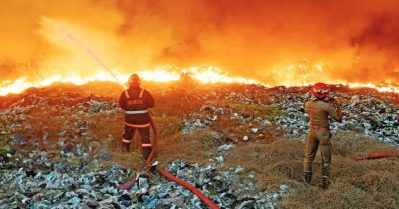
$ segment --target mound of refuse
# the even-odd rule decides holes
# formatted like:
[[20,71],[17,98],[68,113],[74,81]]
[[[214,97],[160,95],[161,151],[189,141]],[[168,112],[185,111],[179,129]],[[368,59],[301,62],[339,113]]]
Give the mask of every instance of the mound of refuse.
[[[113,161],[115,153],[120,152],[117,146],[123,126],[123,114],[118,105],[119,89],[112,85],[95,84],[91,86],[78,86],[62,85],[28,90],[22,94],[0,97],[0,174],[0,208],[207,208],[200,200],[189,191],[154,172],[145,170],[137,170],[120,165]],[[157,102],[153,112],[156,121],[160,121],[161,138],[178,133],[183,137],[201,129],[211,133],[218,133],[214,137],[218,147],[214,151],[218,157],[212,156],[207,163],[185,162],[183,157],[167,162],[166,170],[196,187],[219,206],[225,208],[274,208],[290,189],[283,181],[275,190],[262,190],[255,185],[256,173],[242,170],[243,165],[228,167],[224,163],[224,154],[240,143],[249,143],[260,140],[273,140],[278,137],[304,141],[307,133],[308,119],[303,104],[311,98],[307,87],[279,87],[269,88],[257,85],[224,84],[187,88],[180,86],[153,87],[149,88]],[[331,132],[355,132],[384,143],[399,145],[399,95],[394,93],[382,93],[372,89],[351,89],[336,85],[332,91],[332,96],[338,99],[342,105],[344,114],[343,123],[331,122]],[[137,176],[137,183],[127,190],[120,189],[120,185]],[[110,120],[119,125],[110,126]],[[174,131],[165,130],[170,126]]]
[[[9,155],[6,159],[0,163],[1,172],[0,181],[0,208],[118,208],[206,208],[202,202],[188,190],[152,171],[139,172],[116,164],[103,164],[108,159],[99,154],[91,155],[89,150],[86,150],[82,144],[78,144],[67,151],[41,151],[37,149],[17,152]],[[273,202],[281,199],[288,190],[288,185],[281,185],[278,191],[257,191],[253,182],[254,174],[242,176],[243,168],[239,167],[233,168],[228,168],[220,164],[195,164],[191,165],[181,160],[177,160],[170,163],[166,168],[170,173],[194,185],[221,207],[226,208],[275,208]],[[132,187],[127,190],[120,189],[120,185],[128,181],[133,176],[138,180]],[[218,149],[225,149],[225,146]]]
[[[247,135],[242,134],[241,138],[246,141],[249,138],[260,138],[263,134],[262,132],[275,126],[284,130],[284,136],[289,138],[296,139],[305,140],[308,127],[309,119],[304,109],[305,102],[312,99],[306,87],[295,87],[290,88],[282,87],[277,87],[270,89],[259,86],[252,86],[238,91],[233,91],[214,97],[208,97],[207,101],[219,101],[215,103],[204,104],[201,108],[192,112],[186,116],[184,120],[185,124],[183,131],[187,132],[201,128],[211,127],[219,120],[231,120],[238,126],[247,126]],[[346,91],[338,89],[332,92],[332,97],[338,98],[342,108],[343,114],[343,123],[338,123],[331,120],[331,132],[342,131],[355,132],[362,133],[370,138],[377,139],[384,143],[399,144],[399,111],[398,104],[391,101],[398,101],[399,95],[392,93],[381,93],[371,89]]]

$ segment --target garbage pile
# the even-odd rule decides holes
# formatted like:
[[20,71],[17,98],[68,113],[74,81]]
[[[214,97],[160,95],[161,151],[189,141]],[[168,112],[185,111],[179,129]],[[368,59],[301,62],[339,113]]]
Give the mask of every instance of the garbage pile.
[[[193,107],[187,114],[179,115],[184,125],[182,131],[186,133],[203,128],[213,128],[218,121],[231,121],[231,126],[238,127],[243,127],[247,129],[239,138],[246,139],[260,138],[264,136],[265,131],[273,129],[282,129],[285,137],[304,140],[306,136],[308,123],[308,117],[304,109],[304,103],[312,98],[308,91],[308,87],[280,87],[268,88],[258,85],[227,84],[186,89],[182,87],[171,87],[154,92],[154,97],[170,106],[169,109],[164,107],[156,107],[154,111],[162,115],[169,115],[168,110],[172,112],[177,104],[187,110]],[[6,125],[6,129],[14,133],[23,132],[31,132],[34,128],[32,122],[39,120],[43,121],[56,118],[57,127],[66,131],[65,138],[71,137],[75,139],[85,137],[89,139],[92,138],[91,127],[95,121],[96,117],[106,118],[114,117],[122,113],[117,102],[117,98],[103,97],[78,93],[81,89],[77,87],[69,89],[47,87],[40,89],[32,90],[19,97],[12,99],[5,98],[0,104],[4,108],[0,115]],[[338,98],[342,104],[344,116],[342,124],[331,122],[332,132],[341,131],[359,132],[385,143],[399,144],[399,139],[398,117],[399,113],[398,103],[399,95],[394,93],[384,93],[371,89],[351,89],[341,86],[333,86],[331,96]],[[190,103],[203,104],[197,107]],[[174,101],[172,105],[169,101]]]
[[[200,200],[189,191],[177,184],[168,180],[156,173],[149,171],[141,173],[114,164],[110,165],[103,164],[104,160],[99,154],[93,155],[81,143],[69,149],[58,151],[22,150],[15,153],[7,149],[7,160],[0,162],[1,173],[0,178],[0,208],[32,208],[39,209],[44,208],[146,208],[207,208]],[[274,202],[282,198],[289,189],[287,185],[282,185],[275,192],[265,191],[257,192],[253,183],[254,174],[242,177],[243,167],[228,168],[221,164],[193,165],[181,160],[172,161],[167,167],[167,170],[174,175],[194,185],[222,208],[275,208]],[[133,176],[137,176],[137,182],[128,190],[121,190],[120,185],[128,181]],[[226,145],[218,149],[222,153],[233,147]]]
[[[262,130],[270,129],[274,125],[283,128],[285,137],[296,139],[305,140],[307,132],[309,120],[308,116],[304,108],[304,104],[312,98],[306,87],[296,87],[290,88],[282,87],[278,87],[267,89],[255,86],[255,90],[251,91],[244,89],[239,89],[223,96],[218,98],[207,98],[207,100],[220,101],[215,105],[204,105],[200,109],[189,114],[184,119],[184,126],[183,131],[186,132],[202,128],[210,127],[218,120],[232,120],[234,126],[247,125],[248,133],[261,135]],[[346,92],[337,90],[332,92],[332,96],[338,99],[341,104],[344,117],[342,123],[331,121],[331,127],[332,132],[343,131],[359,132],[371,138],[377,139],[383,143],[399,144],[399,121],[397,118],[399,114],[398,104],[391,103],[392,100],[398,100],[399,95],[391,93],[381,93],[371,90],[353,90]],[[248,139],[248,135],[243,135],[242,140]]]
[[[378,140],[385,143],[399,144],[399,121],[395,119],[395,116],[399,114],[399,108],[388,103],[386,99],[384,102],[384,97],[379,97],[375,95],[359,95],[352,93],[346,93],[336,92],[332,95],[340,100],[344,117],[342,123],[332,122],[330,127],[333,132],[342,131],[349,131],[360,132],[367,136]],[[278,104],[281,108],[285,109],[288,113],[287,117],[278,117],[275,119],[275,123],[283,125],[288,131],[287,135],[291,137],[300,137],[305,138],[304,134],[307,134],[302,130],[306,130],[308,122],[308,116],[305,112],[303,104],[308,100],[308,96],[298,96],[300,97],[293,98],[287,102],[283,101]]]
[[[98,120],[108,121],[122,118],[123,113],[118,106],[117,97],[104,97],[79,93],[82,87],[56,88],[49,87],[31,90],[20,95],[0,98],[0,170],[0,208],[204,208],[203,203],[186,189],[158,175],[148,171],[138,176],[138,182],[128,191],[122,190],[118,187],[140,172],[111,163],[114,153],[108,149],[108,144],[115,143],[112,133],[120,133],[121,130],[104,130],[109,136],[99,139],[94,127]],[[303,104],[311,98],[306,87],[280,87],[268,88],[257,85],[226,84],[195,89],[195,94],[171,89],[155,92],[154,97],[161,101],[168,101],[153,109],[157,117],[170,116],[177,103],[190,113],[175,112],[173,116],[184,123],[182,133],[188,134],[199,129],[215,131],[229,137],[233,136],[249,143],[254,139],[263,139],[270,135],[265,132],[274,132],[296,140],[304,140],[307,132],[308,120]],[[247,174],[240,165],[231,169],[224,165],[224,153],[235,147],[231,144],[219,146],[216,151],[217,157],[204,165],[177,160],[169,163],[166,170],[194,185],[220,206],[227,208],[275,208],[274,202],[282,198],[288,190],[288,186],[283,184],[275,191],[258,191],[253,183],[257,176],[253,173]],[[331,94],[342,103],[344,115],[343,123],[331,123],[332,132],[342,131],[359,132],[385,143],[399,144],[399,95],[391,93],[380,93],[370,89],[358,90],[336,87]],[[191,105],[191,100],[195,98],[195,105]],[[182,94],[192,96],[187,99]]]
[[60,143],[66,140],[71,141],[75,141],[84,139],[89,140],[94,139],[91,127],[96,122],[95,117],[100,117],[105,119],[116,115],[121,112],[118,103],[111,100],[93,96],[88,96],[64,92],[64,93],[48,91],[44,90],[30,94],[17,99],[7,107],[1,111],[0,118],[2,122],[3,128],[13,133],[26,135],[30,138],[37,134],[39,128],[42,136],[35,136],[37,141],[46,142],[49,136],[49,129],[55,129],[59,130],[58,135]]

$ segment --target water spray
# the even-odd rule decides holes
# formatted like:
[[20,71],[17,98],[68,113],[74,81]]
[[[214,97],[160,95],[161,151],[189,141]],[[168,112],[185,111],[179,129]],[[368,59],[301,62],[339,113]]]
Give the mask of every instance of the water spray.
[[106,71],[113,77],[118,84],[124,88],[123,82],[120,81],[110,68],[109,68],[103,63],[99,57],[94,54],[92,50],[83,44],[82,44],[80,40],[71,34],[66,31],[59,29],[60,32],[64,34],[73,42],[80,48],[86,52],[88,54]]

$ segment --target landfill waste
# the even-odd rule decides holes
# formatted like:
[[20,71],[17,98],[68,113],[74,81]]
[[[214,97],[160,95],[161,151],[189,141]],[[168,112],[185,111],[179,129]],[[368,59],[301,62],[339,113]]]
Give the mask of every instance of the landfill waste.
[[[118,106],[117,98],[121,93],[112,86],[100,85],[103,96],[88,92],[96,90],[99,86],[79,86],[58,85],[42,88],[31,88],[20,94],[0,97],[0,208],[204,208],[203,203],[189,191],[155,173],[142,174],[128,191],[124,190],[118,186],[127,182],[140,171],[121,166],[113,162],[119,153],[112,148],[118,141],[123,125],[116,130],[110,130],[111,122],[122,121],[123,113]],[[228,156],[224,154],[242,143],[249,144],[268,139],[272,136],[301,140],[305,139],[308,127],[308,120],[303,104],[311,98],[307,87],[277,87],[269,88],[259,85],[226,84],[193,88],[170,86],[153,91],[159,105],[153,110],[161,131],[165,127],[178,127],[170,134],[180,134],[184,136],[204,131],[213,139],[216,155],[210,155],[208,164],[200,164],[178,160],[169,162],[167,170],[178,177],[192,184],[218,205],[225,208],[276,208],[275,201],[281,201],[290,190],[288,185],[282,184],[274,191],[259,191],[254,184],[257,177],[255,173],[244,170],[245,165],[226,166]],[[399,94],[382,92],[371,89],[350,89],[344,86],[333,86],[331,96],[339,99],[344,113],[343,123],[331,122],[332,134],[341,131],[355,132],[385,143],[399,145]],[[172,110],[167,108],[164,104],[174,100]],[[169,124],[176,121],[180,123],[176,126]]]
[[[171,92],[179,92],[189,95],[199,95],[186,100],[182,100],[181,109],[187,109],[182,116],[183,133],[189,134],[198,129],[211,128],[218,128],[222,125],[231,124],[226,130],[236,127],[236,131],[243,129],[242,133],[236,133],[234,137],[244,139],[260,139],[265,138],[266,132],[271,130],[275,131],[280,130],[285,137],[295,139],[304,140],[307,133],[308,117],[304,109],[304,103],[311,98],[308,87],[277,87],[269,88],[259,85],[245,85],[234,84],[230,85],[215,86],[209,89],[188,89],[182,88],[177,91],[173,88],[167,88],[153,96],[170,102]],[[87,95],[76,93],[83,90],[70,87],[58,87],[57,92],[50,87],[38,89],[33,89],[21,95],[0,97],[0,108],[4,109],[0,115],[7,131],[15,134],[15,140],[26,144],[28,140],[18,134],[23,133],[32,133],[36,127],[31,122],[39,120],[43,123],[42,115],[62,119],[58,123],[59,128],[65,130],[59,134],[64,139],[83,139],[92,140],[92,128],[95,124],[94,119],[99,118],[109,118],[122,112],[115,99],[92,95]],[[399,144],[399,122],[398,93],[381,92],[371,89],[352,89],[340,85],[332,86],[331,96],[337,98],[342,105],[344,117],[342,123],[331,122],[331,132],[342,131],[358,132],[385,143]],[[48,140],[48,125],[43,127],[43,135],[35,137],[43,142]]]
[[[71,152],[60,152],[51,154],[45,151],[33,150],[28,153],[17,153],[12,162],[0,162],[1,173],[0,182],[2,186],[0,196],[0,208],[129,208],[204,208],[203,203],[193,194],[181,186],[164,178],[156,173],[143,174],[138,177],[136,183],[128,190],[124,190],[118,187],[122,183],[128,181],[131,176],[135,174],[131,169],[116,165],[96,166],[94,161],[102,159],[95,156],[77,157]],[[274,202],[284,197],[288,187],[280,188],[275,191],[257,191],[251,177],[240,177],[239,173],[243,172],[242,167],[230,168],[212,164],[190,164],[182,160],[177,160],[170,163],[167,167],[168,172],[194,185],[221,207],[228,208],[247,208],[247,204],[259,208],[275,208]],[[51,162],[47,167],[43,162]]]
[[[211,100],[224,102],[219,102],[215,105],[206,104],[190,113],[184,119],[184,124],[183,131],[186,132],[198,129],[210,127],[215,127],[218,121],[223,120],[230,120],[237,126],[247,126],[249,130],[245,133],[255,134],[257,138],[261,138],[265,130],[272,128],[271,125],[275,125],[278,129],[282,128],[285,137],[304,141],[306,137],[309,120],[304,108],[304,104],[312,98],[308,91],[308,87],[279,87],[269,88],[253,85],[236,91],[232,90],[228,93],[224,94],[219,94]],[[332,132],[345,131],[358,132],[385,143],[395,144],[399,144],[399,120],[396,119],[399,113],[398,102],[399,95],[395,93],[383,93],[370,89],[350,89],[344,86],[337,85],[332,87],[332,91],[331,96],[337,98],[341,104],[344,117],[342,123],[332,122],[331,127]],[[240,137],[245,141],[251,138],[248,134]]]
[[224,153],[224,152],[234,148],[236,146],[232,144],[225,144],[220,146],[217,148],[217,154],[221,154]]

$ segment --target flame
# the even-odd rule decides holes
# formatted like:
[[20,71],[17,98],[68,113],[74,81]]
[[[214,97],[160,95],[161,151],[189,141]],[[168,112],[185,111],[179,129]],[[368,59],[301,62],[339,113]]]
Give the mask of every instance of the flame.
[[192,77],[198,80],[203,83],[234,83],[253,84],[260,84],[262,83],[256,80],[240,77],[233,77],[229,76],[226,74],[221,73],[220,69],[213,67],[210,66],[204,70],[199,67],[192,67],[184,71],[192,75]]
[[[179,81],[181,73],[185,73],[204,84],[209,83],[232,83],[255,84],[262,84],[259,81],[242,77],[233,77],[223,73],[217,67],[192,67],[185,69],[181,69],[170,65],[165,66],[152,70],[146,70],[138,72],[139,75],[143,80],[155,82],[164,82]],[[71,83],[77,85],[81,85],[89,82],[98,81],[111,81],[115,82],[115,78],[106,72],[100,72],[91,76],[74,75],[68,76],[54,75],[39,81],[29,81],[28,78],[24,77],[19,78],[14,81],[3,81],[0,85],[0,95],[6,95],[12,93],[20,93],[29,88],[34,87],[44,87],[58,82],[65,83]],[[126,81],[130,75],[124,73],[114,73],[118,71],[113,70],[113,71],[118,82],[119,82],[123,85],[121,81]]]
[[320,62],[314,63],[308,60],[303,60],[298,63],[291,63],[280,65],[276,65],[272,70],[272,74],[274,79],[278,81],[281,85],[292,86],[307,86],[312,83],[316,80],[320,79],[320,72],[324,72],[327,64]]
[[[190,75],[193,78],[204,84],[213,83],[230,83],[253,84],[257,84],[270,87],[271,85],[266,84],[254,79],[239,77],[234,77],[222,72],[219,68],[210,66],[206,67],[202,67],[196,66],[182,69],[172,65],[167,65],[151,70],[145,70],[138,72],[138,73],[143,80],[155,82],[167,82],[178,81],[182,73]],[[13,81],[7,80],[0,83],[0,95],[4,96],[11,93],[20,93],[29,88],[34,87],[43,87],[51,85],[58,82],[63,83],[71,83],[76,85],[80,85],[96,81],[110,81],[115,82],[115,78],[105,71],[100,71],[99,73],[89,76],[84,76],[77,74],[68,76],[54,75],[50,76],[47,78],[37,81],[31,81],[26,77],[19,78]],[[369,83],[350,83],[342,81],[340,82],[330,82],[333,83],[338,83],[343,84],[351,88],[372,88],[382,92],[390,92],[399,93],[399,87],[394,85],[380,85]],[[120,84],[125,85],[120,81],[126,81],[130,75],[126,73],[121,73],[114,69],[113,71],[117,80]],[[307,86],[309,82],[305,80],[303,83],[295,81],[291,82],[289,80],[283,85],[290,86]],[[322,70],[322,64],[314,67],[318,70]],[[298,68],[294,66],[288,66],[287,68],[291,69]]]
[[370,83],[364,83],[366,84],[358,83],[347,83],[345,84],[351,88],[371,88],[375,89],[380,92],[388,92],[399,93],[399,88],[397,85],[396,87],[392,85],[388,85],[388,84],[384,86],[374,84]]
[[[94,76],[90,77],[86,77],[82,78],[81,76],[77,75],[64,77],[59,75],[54,75],[47,78],[43,80],[34,82],[32,81],[28,81],[26,77],[22,77],[12,82],[8,81],[2,82],[0,85],[0,95],[6,95],[12,93],[20,93],[24,91],[26,89],[33,87],[41,87],[48,86],[57,82],[66,83],[72,83],[76,85],[81,85],[89,82],[98,81],[108,81],[110,80],[110,76],[109,76],[104,73],[99,73]],[[119,78],[120,78],[124,77],[120,75]]]

